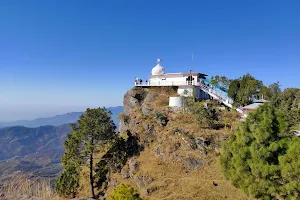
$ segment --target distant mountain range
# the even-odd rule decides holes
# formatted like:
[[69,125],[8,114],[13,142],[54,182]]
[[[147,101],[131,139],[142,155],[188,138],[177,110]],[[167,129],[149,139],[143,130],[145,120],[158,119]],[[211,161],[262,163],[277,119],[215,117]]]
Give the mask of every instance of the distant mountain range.
[[[0,126],[5,126],[4,128],[0,128],[0,180],[6,176],[14,172],[19,171],[30,173],[34,176],[47,176],[54,177],[61,169],[60,159],[64,152],[64,146],[63,144],[67,134],[72,131],[70,123],[73,123],[77,121],[79,117],[84,112],[75,112],[48,118],[42,118],[30,121],[25,120],[6,123],[0,123]],[[116,117],[119,113],[123,111],[123,107],[111,107],[107,109],[113,112],[112,118],[117,126],[119,122]]]
[[52,176],[56,174],[60,169],[60,159],[63,154],[64,150],[63,144],[67,134],[71,132],[71,128],[70,124],[65,124],[57,127],[53,126],[43,126],[36,128],[30,128],[19,126],[7,127],[0,129],[0,176],[4,176],[16,171],[21,171],[31,173],[36,173],[40,170],[45,170],[45,168],[50,168],[51,170],[41,174],[43,175]]
[[[61,115],[57,115],[53,117],[41,118],[40,118],[33,120],[21,120],[9,122],[0,122],[0,127],[20,126],[30,127],[33,128],[41,126],[45,126],[49,125],[54,126],[59,126],[65,124],[73,123],[77,121],[78,119],[84,112],[73,112]],[[110,107],[106,109],[110,110],[113,113],[112,118],[118,127],[118,122],[117,118],[116,118],[119,113],[123,111],[124,108],[121,106],[117,106],[119,107]]]

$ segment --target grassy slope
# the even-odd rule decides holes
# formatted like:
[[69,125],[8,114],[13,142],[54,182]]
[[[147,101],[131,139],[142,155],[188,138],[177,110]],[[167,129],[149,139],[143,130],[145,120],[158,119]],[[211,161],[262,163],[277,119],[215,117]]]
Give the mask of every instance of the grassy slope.
[[[179,114],[169,113],[168,116],[170,120],[166,127],[156,126],[155,128],[157,136],[160,140],[154,142],[142,152],[138,158],[140,165],[138,170],[135,176],[150,176],[155,180],[145,188],[138,188],[136,183],[132,178],[123,180],[120,174],[113,174],[112,178],[117,180],[120,183],[128,184],[140,190],[142,198],[147,199],[210,199],[214,200],[219,199],[248,199],[244,193],[231,185],[224,177],[221,170],[217,153],[213,151],[206,155],[195,150],[188,150],[180,148],[174,152],[174,144],[179,143],[184,144],[185,140],[184,136],[175,135],[172,131],[175,128],[179,128],[187,132],[193,136],[212,137],[216,140],[220,140],[219,134],[230,134],[230,129],[216,130],[209,130],[200,128],[193,115],[187,114]],[[186,170],[182,161],[174,159],[173,154],[185,156],[191,155],[204,161],[207,165],[196,171]],[[155,89],[149,92],[159,93],[159,98],[155,101],[151,103],[155,110],[166,110],[169,96],[167,92]],[[145,117],[137,110],[133,117],[140,118],[145,123],[155,123],[153,119]],[[157,157],[155,150],[160,143],[162,150],[166,153],[167,157],[163,160]],[[154,191],[149,195],[145,195],[145,189]],[[142,131],[141,125],[135,129]],[[113,188],[109,188],[108,194],[112,192]],[[141,135],[145,135],[145,133],[138,133]],[[171,93],[170,95],[175,95]]]
[[[130,116],[143,123],[131,128],[137,131],[141,138],[148,136],[143,127],[143,124],[155,124],[157,140],[149,144],[141,153],[137,158],[139,162],[139,167],[134,176],[149,176],[154,179],[150,184],[145,187],[139,188],[133,178],[123,179],[120,173],[114,173],[110,177],[120,184],[127,184],[138,189],[143,199],[156,200],[184,200],[203,199],[208,200],[229,199],[238,200],[249,199],[243,192],[237,189],[228,181],[223,176],[219,162],[218,153],[212,150],[206,155],[196,150],[181,148],[174,150],[174,145],[178,143],[183,147],[186,142],[186,135],[174,135],[173,128],[179,128],[185,131],[191,136],[200,136],[205,138],[210,137],[217,141],[222,141],[222,135],[230,134],[233,131],[229,129],[216,130],[212,130],[200,128],[196,121],[194,116],[189,114],[182,114],[168,113],[169,122],[166,127],[158,126],[153,117],[144,117],[138,109]],[[155,89],[149,91],[160,95],[151,104],[155,110],[167,111],[168,97],[176,94],[172,92]],[[188,170],[184,167],[184,163],[174,155],[185,157],[186,156],[191,156],[195,158],[200,159],[207,164],[199,170]],[[90,196],[89,179],[89,175],[87,167],[83,167],[80,182],[80,187],[78,196],[85,197]],[[162,150],[166,155],[166,159],[159,158],[155,152],[159,144]],[[112,192],[114,187],[109,186],[107,191],[108,197]],[[151,195],[146,195],[146,190],[152,190]],[[96,155],[96,163],[102,155]]]

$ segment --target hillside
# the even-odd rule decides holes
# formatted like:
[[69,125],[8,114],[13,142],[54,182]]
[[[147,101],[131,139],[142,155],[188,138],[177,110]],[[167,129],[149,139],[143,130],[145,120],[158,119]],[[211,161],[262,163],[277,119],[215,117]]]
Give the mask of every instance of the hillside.
[[[0,128],[2,127],[15,126],[22,126],[34,128],[41,126],[45,126],[49,125],[54,126],[59,126],[65,124],[73,123],[77,121],[78,119],[84,112],[70,112],[72,113],[67,113],[62,115],[58,115],[51,117],[44,118],[40,118],[33,120],[21,120],[9,122],[0,122]],[[123,111],[123,107],[121,106],[117,106],[119,107],[109,107],[108,110],[110,110],[113,114],[112,113],[112,118],[118,125],[118,119],[117,121],[116,117],[119,113]]]
[[[127,141],[125,145],[129,150],[129,154],[125,153],[127,162],[118,163],[119,157],[115,157],[116,160],[113,166],[119,166],[105,176],[110,177],[106,180],[107,188],[104,190],[105,196],[110,196],[113,192],[115,188],[121,184],[129,185],[137,190],[143,199],[163,199],[167,200],[176,199],[185,199],[189,200],[196,199],[247,199],[246,195],[231,185],[224,177],[221,171],[219,160],[219,153],[221,144],[235,128],[235,121],[231,124],[231,128],[225,128],[211,129],[200,127],[194,115],[184,112],[180,109],[174,109],[168,108],[168,96],[176,96],[176,88],[165,88],[134,88],[128,91],[124,97],[124,112],[119,115],[120,121],[120,131],[119,136],[123,138]],[[89,183],[89,176],[87,167],[83,165],[79,185],[78,197],[85,197],[90,196]],[[109,151],[104,155],[95,155],[100,164],[104,159],[109,158],[107,162],[114,162],[114,155],[121,155],[113,151]],[[229,116],[230,111],[224,110],[221,114],[221,118],[232,118],[236,121],[238,115]],[[131,145],[130,149],[128,143]]]
[[64,150],[63,143],[67,134],[71,132],[71,125],[62,125],[57,127],[51,126],[44,126],[36,128],[29,128],[18,126],[12,127],[8,127],[0,129],[0,176],[4,177],[15,171],[20,171],[28,173],[32,173],[37,176],[55,176],[61,168],[60,165],[60,160]]

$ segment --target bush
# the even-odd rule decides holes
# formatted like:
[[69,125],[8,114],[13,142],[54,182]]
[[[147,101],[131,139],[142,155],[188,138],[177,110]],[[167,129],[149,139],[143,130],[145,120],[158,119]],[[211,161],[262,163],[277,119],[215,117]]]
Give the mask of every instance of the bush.
[[160,124],[162,126],[166,126],[168,122],[169,121],[167,116],[162,112],[161,111],[157,111],[155,114],[155,118],[158,124]]
[[138,193],[135,189],[130,187],[130,186],[122,184],[115,189],[113,193],[109,198],[109,200],[141,200]]
[[127,115],[123,112],[119,113],[119,115],[117,117],[118,120],[123,121],[126,123],[128,123],[130,119],[128,115]]
[[199,103],[194,103],[193,109],[193,113],[196,117],[197,118],[197,122],[202,126],[206,126],[209,128],[214,128],[218,119],[218,114],[215,108],[205,108],[202,104],[198,102]]

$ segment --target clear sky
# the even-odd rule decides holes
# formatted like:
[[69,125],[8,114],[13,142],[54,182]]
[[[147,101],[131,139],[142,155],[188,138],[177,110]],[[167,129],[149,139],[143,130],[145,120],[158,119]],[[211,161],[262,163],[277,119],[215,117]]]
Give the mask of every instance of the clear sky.
[[[0,0],[0,121],[42,117],[74,111],[82,111],[89,107],[122,105],[123,94],[132,87],[135,76],[145,79],[156,62],[156,57],[164,60],[162,64],[168,72],[187,71],[191,69],[211,75],[219,74],[234,78],[249,72],[257,78],[263,80],[266,86],[279,80],[283,88],[300,86],[300,0],[197,0],[193,1],[159,0],[118,0],[71,0]],[[194,64],[190,61],[194,52]]]

